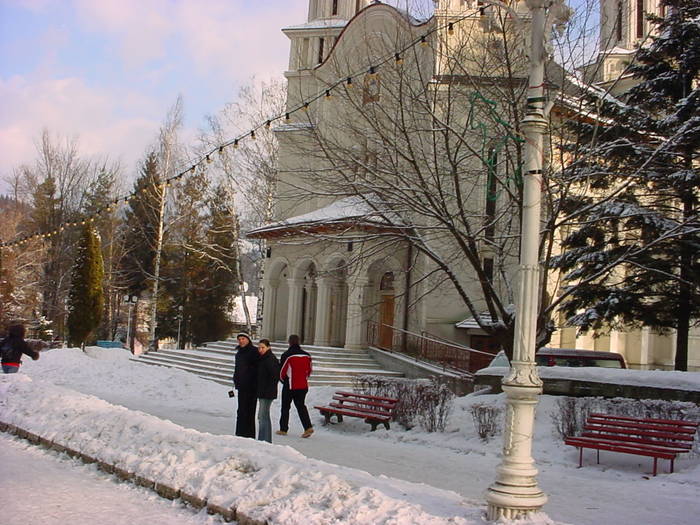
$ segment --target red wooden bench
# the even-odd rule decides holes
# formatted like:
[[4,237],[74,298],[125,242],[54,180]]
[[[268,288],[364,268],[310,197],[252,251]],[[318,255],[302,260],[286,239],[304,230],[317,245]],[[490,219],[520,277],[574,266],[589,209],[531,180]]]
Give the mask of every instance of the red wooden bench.
[[648,419],[592,413],[588,416],[581,436],[565,437],[565,444],[577,447],[579,451],[579,467],[582,467],[583,448],[596,449],[598,464],[600,457],[600,450],[604,450],[650,457],[653,458],[653,475],[657,476],[657,459],[668,459],[670,463],[670,472],[673,473],[674,461],[677,455],[691,450],[699,423],[690,421],[657,419]]
[[392,398],[368,395],[341,391],[337,391],[333,396],[332,400],[327,406],[315,406],[325,418],[324,426],[331,423],[331,417],[335,415],[339,423],[343,421],[343,416],[362,418],[370,425],[373,432],[379,424],[383,424],[387,430],[390,428],[390,422],[393,417],[394,411],[398,400]]

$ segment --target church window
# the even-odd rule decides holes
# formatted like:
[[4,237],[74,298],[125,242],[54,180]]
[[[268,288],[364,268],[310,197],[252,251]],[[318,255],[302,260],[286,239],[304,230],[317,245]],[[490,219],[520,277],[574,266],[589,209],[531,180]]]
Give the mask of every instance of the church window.
[[390,290],[394,290],[394,276],[393,272],[387,272],[383,274],[380,283],[380,291]]
[[332,15],[337,15],[338,13],[338,0],[333,0],[332,5]]
[[319,63],[323,62],[324,56],[324,50],[325,40],[322,36],[319,40],[318,51],[318,57],[317,62]]
[[637,0],[636,5],[636,16],[637,14],[636,21],[636,34],[637,38],[642,38],[644,35],[644,0]]
[[616,34],[616,38],[619,43],[622,39],[622,34],[623,12],[623,6],[622,2],[619,2],[617,8]]

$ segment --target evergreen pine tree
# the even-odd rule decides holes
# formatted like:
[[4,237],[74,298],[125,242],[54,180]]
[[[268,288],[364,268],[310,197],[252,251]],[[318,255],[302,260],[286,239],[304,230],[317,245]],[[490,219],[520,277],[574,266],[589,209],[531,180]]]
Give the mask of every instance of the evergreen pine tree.
[[103,263],[100,239],[92,225],[86,224],[83,229],[77,250],[76,257],[72,272],[71,287],[69,294],[69,311],[67,323],[69,343],[74,346],[82,345],[91,339],[101,320],[104,302],[103,285]]
[[195,298],[196,304],[191,320],[192,338],[195,343],[223,338],[229,335],[233,327],[231,316],[233,300],[238,291],[238,255],[237,218],[232,208],[233,196],[222,186],[217,186],[213,191],[210,200],[207,220],[208,226],[205,266],[200,281],[201,285]]
[[136,181],[134,187],[134,196],[129,202],[129,206],[125,212],[124,227],[124,244],[126,251],[121,262],[123,280],[130,295],[139,295],[148,288],[149,279],[153,276],[161,193],[158,187],[159,178],[157,157],[156,153],[150,153],[145,160],[139,177]]
[[627,93],[624,104],[604,100],[600,109],[604,124],[580,122],[577,126],[585,155],[570,167],[569,174],[575,180],[588,184],[591,190],[586,198],[571,205],[579,208],[580,222],[564,241],[565,253],[555,261],[557,266],[568,272],[565,279],[578,285],[567,290],[570,295],[563,306],[571,323],[585,330],[648,325],[661,331],[676,329],[676,370],[687,370],[688,330],[700,316],[700,222],[698,218],[698,190],[700,183],[697,154],[700,144],[700,24],[700,4],[695,0],[663,0],[666,18],[649,17],[656,29],[648,46],[641,48],[629,70],[639,82]]

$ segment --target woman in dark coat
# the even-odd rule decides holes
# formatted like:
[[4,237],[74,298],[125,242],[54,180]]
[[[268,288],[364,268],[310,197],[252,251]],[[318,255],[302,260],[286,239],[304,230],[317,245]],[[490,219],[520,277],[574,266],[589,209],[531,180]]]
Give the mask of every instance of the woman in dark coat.
[[252,344],[248,333],[238,333],[237,338],[238,344],[235,356],[235,367],[233,379],[234,386],[238,393],[238,403],[235,436],[255,438],[255,413],[257,401],[257,363],[259,359],[258,349]]
[[25,327],[21,324],[11,324],[8,329],[8,336],[4,339],[0,341],[0,346],[2,370],[6,374],[18,372],[21,364],[21,358],[23,354],[28,356],[35,360],[39,359],[39,352],[32,349],[30,347],[24,339],[25,333]]
[[265,339],[261,339],[258,344],[258,351],[260,356],[257,367],[257,387],[258,409],[258,440],[272,442],[272,425],[270,415],[270,408],[273,401],[277,397],[280,367],[277,359],[271,349],[269,340]]

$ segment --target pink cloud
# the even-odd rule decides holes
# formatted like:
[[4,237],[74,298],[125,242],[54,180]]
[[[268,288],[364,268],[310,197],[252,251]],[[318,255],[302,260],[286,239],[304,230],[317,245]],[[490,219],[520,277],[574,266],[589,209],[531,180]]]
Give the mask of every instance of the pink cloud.
[[[16,76],[6,81],[0,79],[0,98],[3,102],[4,111],[0,115],[0,150],[3,158],[0,175],[8,175],[12,168],[31,161],[35,156],[34,143],[43,128],[66,137],[78,137],[81,153],[88,156],[104,156],[108,153],[113,160],[120,160],[128,173],[137,160],[142,157],[145,146],[151,142],[157,131],[159,122],[145,118],[118,116],[119,106],[115,101],[120,99],[112,93],[102,92],[91,88],[76,78],[49,79],[34,81]],[[129,100],[146,105],[140,96],[134,94]]]

